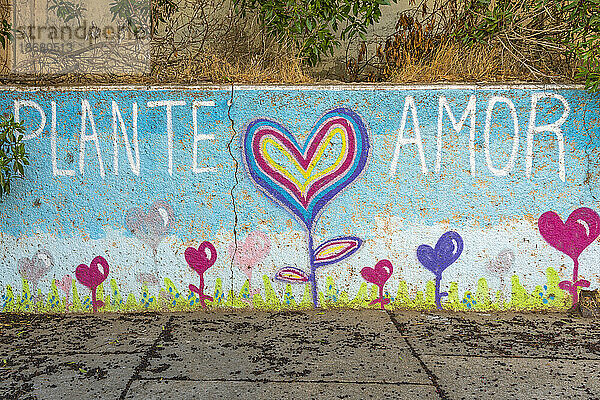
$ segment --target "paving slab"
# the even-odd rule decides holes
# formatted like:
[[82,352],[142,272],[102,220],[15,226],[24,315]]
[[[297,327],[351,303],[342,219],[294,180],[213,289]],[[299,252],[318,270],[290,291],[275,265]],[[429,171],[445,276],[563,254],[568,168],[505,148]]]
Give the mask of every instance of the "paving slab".
[[424,314],[408,312],[394,312],[392,314],[402,334],[419,354],[459,355],[470,356],[501,356],[578,359],[589,359],[600,360],[600,326],[595,319],[570,317],[565,314],[506,314],[448,313]]
[[342,311],[330,310],[326,312],[311,311],[304,312],[269,313],[189,314],[174,317],[170,331],[149,359],[147,368],[140,372],[140,377],[146,379],[221,380],[276,380],[337,381],[341,380],[365,382],[429,384],[430,380],[385,312],[348,310]]
[[229,398],[254,399],[341,399],[349,400],[378,399],[403,399],[407,400],[440,399],[434,387],[429,385],[401,384],[353,383],[309,382],[277,382],[211,381],[168,381],[147,380],[133,382],[126,399],[158,399],[172,398],[225,399]]
[[422,356],[424,362],[437,378],[438,384],[449,400],[470,399],[538,399],[553,400],[576,399],[587,400],[600,398],[600,361],[532,359],[526,358],[446,356],[432,355]]
[[35,354],[115,353],[120,352],[138,353],[143,352],[156,340],[169,317],[168,315],[148,314],[131,315],[121,314],[77,315],[73,316],[43,315],[30,316],[24,315],[14,315],[15,321],[7,322],[8,314],[1,317],[8,328],[0,329],[0,354],[14,355]]
[[133,375],[136,367],[140,364],[142,355],[128,354],[119,354],[101,355],[97,354],[63,355],[29,355],[9,359],[7,363],[0,371],[2,378],[0,382],[0,399],[14,399],[35,398],[52,400],[104,398],[109,399],[117,399],[125,389],[127,383]]

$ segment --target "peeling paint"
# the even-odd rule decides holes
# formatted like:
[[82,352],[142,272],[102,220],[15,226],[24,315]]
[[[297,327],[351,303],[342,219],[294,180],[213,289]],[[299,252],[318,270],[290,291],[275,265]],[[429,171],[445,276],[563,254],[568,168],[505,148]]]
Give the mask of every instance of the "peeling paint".
[[[34,312],[168,310],[189,310],[201,307],[288,309],[314,307],[369,307],[468,310],[485,310],[569,308],[580,286],[599,287],[600,279],[596,261],[600,256],[600,242],[593,236],[590,221],[567,218],[579,209],[600,210],[597,191],[600,98],[575,86],[560,85],[292,86],[150,87],[2,88],[0,101],[5,113],[16,111],[27,127],[26,146],[33,163],[2,204],[0,227],[0,310]],[[345,177],[336,173],[351,148],[352,126],[339,121],[314,143],[315,155],[310,158],[303,145],[319,127],[318,121],[333,110],[348,110],[365,129],[370,149],[343,191],[322,191]],[[243,138],[255,120],[274,121],[269,129],[285,130],[294,146],[271,140],[264,143],[264,159],[282,175],[266,186],[241,167],[256,153],[243,153]],[[100,256],[110,268],[103,282],[80,280],[75,270]],[[186,248],[200,252],[205,241],[215,247],[216,259],[208,270],[186,260]],[[259,231],[270,244],[255,264],[239,267],[244,254]],[[318,183],[316,193],[332,193],[308,223],[302,213],[311,207],[307,197],[312,185]],[[449,256],[456,248],[434,246],[441,236],[452,230],[465,242],[461,255]],[[302,206],[280,207],[287,189],[282,182],[294,182]],[[553,231],[563,232],[559,244],[537,222],[547,212],[555,213]],[[576,258],[562,252],[582,234],[587,236]],[[424,265],[417,256],[417,247],[433,245]],[[452,260],[437,276],[436,256]],[[196,286],[202,269],[202,288]]]

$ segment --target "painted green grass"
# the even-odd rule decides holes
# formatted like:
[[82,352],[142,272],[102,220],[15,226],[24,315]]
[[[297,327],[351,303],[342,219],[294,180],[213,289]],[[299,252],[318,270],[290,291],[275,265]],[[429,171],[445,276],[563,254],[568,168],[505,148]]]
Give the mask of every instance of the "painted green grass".
[[[507,299],[501,292],[491,293],[485,278],[479,279],[475,293],[468,291],[459,294],[457,282],[450,282],[448,289],[448,296],[443,304],[444,309],[458,311],[540,310],[548,309],[561,310],[569,308],[571,300],[570,295],[558,287],[559,277],[554,268],[547,268],[546,273],[547,284],[536,286],[532,292],[528,292],[521,284],[518,277],[514,275],[511,280],[511,296]],[[182,292],[166,277],[163,286],[154,292],[149,289],[147,285],[143,285],[139,293],[122,294],[114,279],[99,286],[97,290],[97,298],[106,304],[99,311],[110,312],[172,311],[189,311],[202,309],[198,297],[188,290]],[[91,298],[88,289],[80,294],[73,279],[70,292],[59,291],[55,281],[52,282],[50,292],[44,294],[38,289],[37,293],[31,294],[28,281],[23,280],[21,290],[15,290],[9,284],[0,299],[1,312],[50,313],[61,313],[70,312],[83,313],[92,312]],[[282,297],[273,287],[270,279],[266,274],[263,278],[263,291],[250,298],[247,280],[238,293],[230,290],[227,294],[223,289],[221,279],[217,279],[215,286],[212,291],[213,301],[207,301],[207,309],[247,309],[251,308],[265,310],[296,310],[313,308],[309,285],[304,285],[303,295],[299,298],[294,295],[290,284],[285,285]],[[323,309],[340,308],[379,308],[379,305],[369,305],[378,296],[376,285],[362,284],[353,299],[346,291],[339,291],[332,277],[326,277],[326,291],[319,293],[319,303]],[[424,289],[411,294],[405,281],[401,281],[396,292],[386,292],[385,296],[393,301],[385,309],[408,310],[435,310],[435,285],[433,281],[428,281]]]

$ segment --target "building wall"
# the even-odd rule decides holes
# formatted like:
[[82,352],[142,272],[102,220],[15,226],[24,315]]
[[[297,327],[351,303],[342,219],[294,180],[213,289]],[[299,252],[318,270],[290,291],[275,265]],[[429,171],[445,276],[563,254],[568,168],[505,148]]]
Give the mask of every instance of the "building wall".
[[32,163],[2,203],[0,229],[0,309],[8,311],[62,312],[69,311],[131,311],[147,309],[188,310],[219,307],[270,309],[324,307],[369,307],[471,310],[569,308],[579,287],[597,288],[600,281],[598,265],[600,223],[597,185],[599,98],[577,87],[539,86],[353,86],[237,87],[17,89],[0,90],[0,104],[5,113],[16,112],[27,127],[26,144]]

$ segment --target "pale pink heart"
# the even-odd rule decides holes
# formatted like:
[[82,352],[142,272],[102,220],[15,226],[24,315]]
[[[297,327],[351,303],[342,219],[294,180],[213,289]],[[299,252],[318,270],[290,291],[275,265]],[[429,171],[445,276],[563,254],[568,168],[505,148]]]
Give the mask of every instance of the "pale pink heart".
[[252,268],[262,261],[268,254],[270,250],[270,240],[268,235],[261,231],[253,231],[248,235],[244,241],[238,244],[237,251],[233,242],[229,247],[229,253],[231,257],[235,253],[234,262],[244,274],[250,277],[252,273]]

